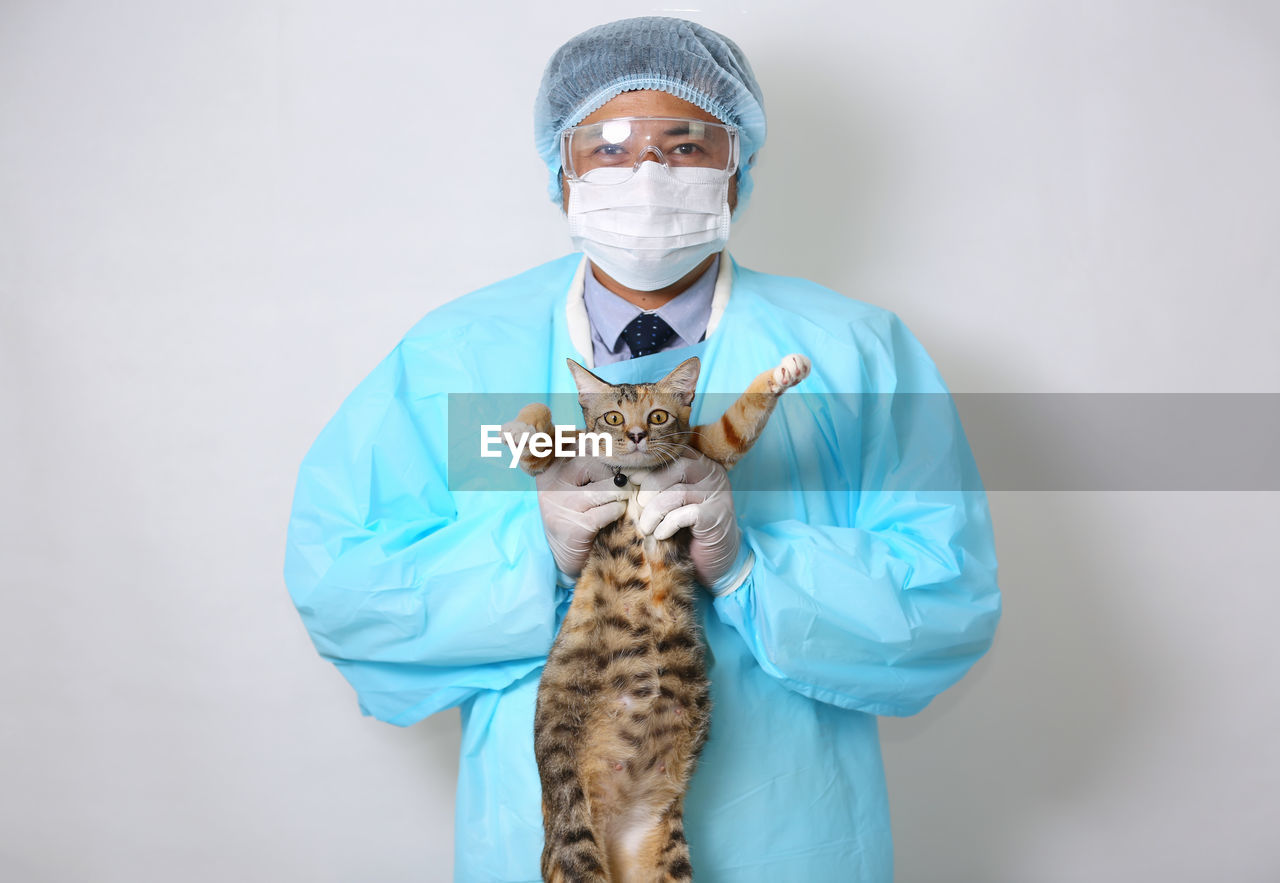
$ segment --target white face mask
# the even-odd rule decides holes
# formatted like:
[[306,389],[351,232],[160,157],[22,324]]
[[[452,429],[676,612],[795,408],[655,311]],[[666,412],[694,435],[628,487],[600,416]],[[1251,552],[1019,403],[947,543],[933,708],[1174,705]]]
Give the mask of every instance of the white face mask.
[[718,170],[690,167],[668,168],[660,162],[644,161],[633,175],[630,169],[602,168],[589,173],[589,180],[567,182],[569,231],[575,246],[605,273],[629,289],[649,291],[660,289],[679,280],[710,255],[723,249],[730,235],[729,176]]

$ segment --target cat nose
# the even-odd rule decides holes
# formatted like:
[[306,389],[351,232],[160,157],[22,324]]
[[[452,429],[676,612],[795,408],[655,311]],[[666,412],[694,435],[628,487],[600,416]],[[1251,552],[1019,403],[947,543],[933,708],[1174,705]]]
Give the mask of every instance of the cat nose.
[[629,430],[625,433],[631,440],[637,444],[645,438],[647,434],[645,430]]

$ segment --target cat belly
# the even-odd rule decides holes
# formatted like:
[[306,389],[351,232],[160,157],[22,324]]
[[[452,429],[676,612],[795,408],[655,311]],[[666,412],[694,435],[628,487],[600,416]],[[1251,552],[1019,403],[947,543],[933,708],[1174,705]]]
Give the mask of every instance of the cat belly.
[[[697,756],[706,737],[711,705],[700,628],[693,599],[695,584],[685,542],[643,538],[634,522],[643,508],[637,505],[632,517],[620,519],[599,532],[542,675],[535,718],[535,750],[544,787],[550,849],[553,854],[580,848],[581,831],[591,831],[617,882],[633,880],[651,883],[654,857],[667,848]],[[581,784],[580,804],[571,801],[574,781]]]
[[643,818],[658,814],[675,800],[684,789],[677,779],[677,773],[688,764],[695,735],[691,732],[668,732],[661,741],[636,747],[634,730],[618,728],[611,733],[603,733],[596,751],[588,751],[588,755],[595,758],[591,789],[595,805],[611,831],[620,835],[622,830],[636,827]]
[[651,880],[652,874],[633,876],[622,871],[631,868],[641,854],[652,851],[654,838],[660,837],[663,817],[682,798],[700,741],[697,722],[687,718],[682,710],[673,715],[674,704],[656,692],[652,701],[625,692],[613,701],[607,721],[599,729],[601,737],[595,748],[602,762],[594,765],[591,790],[594,810],[601,826],[605,846],[616,880]]

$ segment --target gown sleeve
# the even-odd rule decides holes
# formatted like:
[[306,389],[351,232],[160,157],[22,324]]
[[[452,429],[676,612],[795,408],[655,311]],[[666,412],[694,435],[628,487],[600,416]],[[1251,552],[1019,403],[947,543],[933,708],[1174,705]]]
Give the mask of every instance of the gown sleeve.
[[355,689],[363,712],[398,725],[407,725],[485,690],[500,690],[542,664],[555,633],[557,605],[565,591],[556,587],[556,568],[543,534],[534,494],[497,491],[451,492],[446,467],[448,399],[440,378],[449,375],[431,360],[429,348],[406,341],[396,348],[348,398],[314,443],[301,465],[288,530],[285,577],[292,598],[320,655],[334,663]]
[[739,633],[763,670],[797,692],[825,703],[878,715],[912,715],[961,678],[991,645],[1001,609],[993,536],[986,497],[952,399],[927,353],[896,316],[887,312],[854,335],[868,394],[850,397],[826,396],[808,445],[843,449],[839,489],[793,491],[797,511],[838,513],[832,517],[753,520],[739,511],[745,558],[754,560],[744,581],[713,600],[715,614]]

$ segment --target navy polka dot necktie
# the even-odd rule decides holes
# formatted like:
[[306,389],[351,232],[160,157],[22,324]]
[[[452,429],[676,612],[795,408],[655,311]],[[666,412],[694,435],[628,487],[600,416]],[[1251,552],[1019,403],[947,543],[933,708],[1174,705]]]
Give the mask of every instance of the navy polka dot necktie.
[[655,314],[641,313],[623,328],[622,335],[630,350],[632,358],[649,355],[660,351],[675,334],[674,330],[662,319]]

